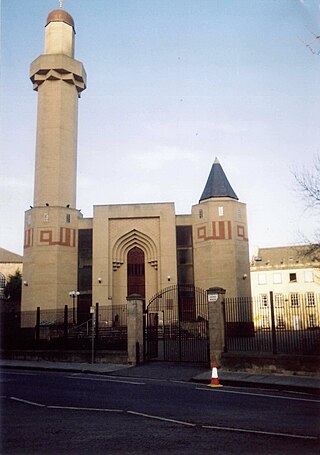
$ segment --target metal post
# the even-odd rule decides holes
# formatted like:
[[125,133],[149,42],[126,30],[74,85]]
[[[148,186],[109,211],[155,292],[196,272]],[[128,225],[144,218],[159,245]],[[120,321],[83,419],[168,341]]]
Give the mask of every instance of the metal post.
[[178,303],[177,307],[178,315],[178,326],[179,344],[179,361],[181,362],[182,358],[182,354],[181,337],[181,320],[182,312],[180,311],[181,307],[181,299],[182,299],[180,291],[180,286],[178,286]]
[[65,340],[67,339],[68,335],[68,305],[65,305],[64,310],[64,336]]
[[72,302],[73,306],[72,308],[73,320],[73,324],[75,324],[75,294],[72,294]]
[[91,319],[91,363],[94,364],[94,316],[95,310],[94,306],[92,306],[90,307]]
[[80,294],[80,292],[78,291],[74,291],[74,290],[69,292],[69,295],[72,299],[72,308],[73,322],[74,326],[76,323],[76,319],[75,310],[76,310],[75,305],[75,300]]
[[36,344],[38,344],[40,339],[40,307],[37,307],[36,314],[36,332],[35,334]]
[[[99,302],[96,302],[96,306],[95,313],[96,313],[95,318],[95,331],[96,343],[99,343]],[[96,345],[99,346],[99,345],[100,344]]]
[[276,330],[275,321],[274,306],[273,293],[274,292],[270,291],[270,302],[271,318],[272,336],[272,344],[273,354],[277,354],[277,343]]

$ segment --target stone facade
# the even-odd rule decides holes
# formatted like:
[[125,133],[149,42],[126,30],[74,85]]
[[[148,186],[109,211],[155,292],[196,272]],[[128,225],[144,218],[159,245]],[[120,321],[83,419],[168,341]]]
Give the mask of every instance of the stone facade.
[[34,88],[38,93],[37,132],[35,168],[34,198],[33,207],[25,213],[24,267],[24,279],[29,283],[27,287],[23,287],[22,310],[34,309],[38,306],[44,308],[56,308],[68,303],[68,291],[77,289],[78,235],[78,221],[81,216],[79,211],[75,209],[76,205],[77,134],[78,112],[78,99],[82,90],[86,88],[86,76],[82,63],[74,60],[74,37],[75,33],[73,21],[70,15],[62,10],[56,10],[49,14],[45,30],[45,53],[37,58],[30,66],[30,76]]
[[173,203],[105,205],[94,206],[93,218],[85,219],[76,208],[77,116],[79,95],[86,87],[86,75],[81,62],[74,60],[74,22],[70,15],[62,10],[50,12],[47,20],[45,42],[45,53],[31,64],[31,78],[34,88],[38,93],[38,115],[35,172],[34,205],[25,215],[24,278],[29,284],[23,289],[22,310],[30,310],[40,306],[44,308],[61,308],[70,302],[69,291],[79,291],[78,306],[98,303],[105,306],[124,304],[130,294],[138,294],[147,302],[160,290],[172,285],[194,285],[204,289],[214,286],[223,287],[230,296],[250,296],[250,279],[246,206],[239,201],[218,161],[214,163],[199,203],[193,206],[190,215],[176,215]]

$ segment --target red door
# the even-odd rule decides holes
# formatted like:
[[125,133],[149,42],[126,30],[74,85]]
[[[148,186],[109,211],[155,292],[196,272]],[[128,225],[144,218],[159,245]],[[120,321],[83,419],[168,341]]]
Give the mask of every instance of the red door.
[[145,256],[143,251],[139,247],[134,247],[128,252],[127,261],[127,295],[137,294],[144,298],[145,298]]

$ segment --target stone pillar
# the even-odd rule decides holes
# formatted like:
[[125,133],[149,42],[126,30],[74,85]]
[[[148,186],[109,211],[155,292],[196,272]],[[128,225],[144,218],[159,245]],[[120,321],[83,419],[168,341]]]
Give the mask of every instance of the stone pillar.
[[135,365],[140,363],[143,359],[143,351],[144,353],[143,345],[144,341],[143,326],[143,310],[144,304],[143,300],[140,296],[136,295],[131,296],[127,297],[127,341],[128,363]]
[[207,290],[208,298],[209,334],[210,363],[211,365],[214,360],[219,367],[221,363],[221,355],[225,349],[225,326],[223,306],[224,297],[226,290],[222,288],[218,287],[214,287]]

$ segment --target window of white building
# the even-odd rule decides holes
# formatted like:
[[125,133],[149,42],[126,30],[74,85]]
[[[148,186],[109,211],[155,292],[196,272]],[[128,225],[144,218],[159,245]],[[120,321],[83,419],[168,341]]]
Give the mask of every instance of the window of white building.
[[308,317],[308,326],[309,328],[313,328],[317,326],[316,322],[316,318],[315,314],[309,314]]
[[281,284],[282,282],[282,278],[281,273],[274,273],[273,276],[273,283],[276,284]]
[[276,324],[277,329],[285,329],[285,321],[283,316],[279,315],[277,317],[277,326]]
[[291,306],[294,307],[298,307],[299,305],[299,297],[298,293],[292,293],[290,294],[290,298]]
[[260,294],[259,299],[261,309],[262,308],[264,308],[268,307],[268,295],[266,294]]
[[276,294],[274,295],[274,299],[275,307],[278,308],[283,308],[284,306],[284,299],[283,294]]
[[296,273],[290,273],[289,275],[289,279],[290,283],[298,282],[297,281],[297,277]]
[[307,283],[312,282],[314,281],[313,276],[313,271],[311,270],[305,270],[304,273],[304,281]]
[[267,278],[265,273],[259,273],[258,276],[258,284],[261,285],[267,284]]
[[0,298],[4,298],[5,297],[4,293],[4,289],[6,284],[6,280],[5,276],[1,273],[0,274]]
[[269,317],[268,315],[264,315],[262,318],[262,328],[267,329],[271,328],[270,327]]
[[315,306],[315,296],[313,292],[307,292],[306,294],[306,298],[307,300],[306,299],[307,306]]

